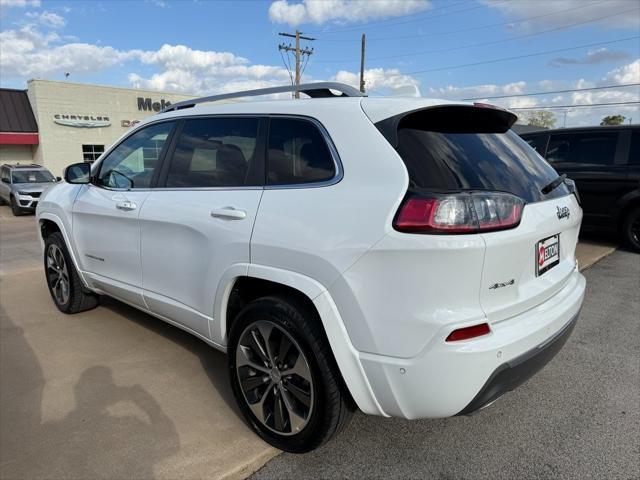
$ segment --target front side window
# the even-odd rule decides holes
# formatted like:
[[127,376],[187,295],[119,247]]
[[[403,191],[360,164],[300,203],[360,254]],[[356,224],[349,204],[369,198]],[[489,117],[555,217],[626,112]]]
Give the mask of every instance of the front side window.
[[96,185],[112,188],[149,188],[155,170],[158,165],[161,152],[171,131],[176,122],[167,122],[150,126],[137,131],[122,142],[102,160],[96,180]]
[[247,185],[251,165],[256,154],[257,136],[259,122],[258,118],[216,117],[216,118],[187,119],[176,143],[176,147],[171,159],[165,187],[176,188],[236,187]]
[[104,151],[104,145],[88,144],[84,144],[86,145],[82,145],[83,161],[91,163],[97,160]]
[[56,180],[54,176],[50,172],[42,170],[21,170],[12,172],[12,183],[17,184],[34,183],[38,183],[55,182]]
[[599,165],[613,165],[615,158],[618,132],[594,132],[584,133],[567,133],[551,135],[547,152],[547,160],[552,163],[565,163]]
[[278,118],[271,118],[269,132],[267,166],[267,185],[276,185],[303,184],[329,180],[335,177],[336,169],[334,161],[326,142],[318,128],[312,122],[301,119]]
[[631,137],[631,141],[628,161],[629,165],[640,165],[640,130],[634,130]]

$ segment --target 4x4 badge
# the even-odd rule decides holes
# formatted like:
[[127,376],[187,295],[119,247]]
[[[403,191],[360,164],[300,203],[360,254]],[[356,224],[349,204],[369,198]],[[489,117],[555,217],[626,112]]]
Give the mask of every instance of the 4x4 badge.
[[561,207],[557,206],[557,215],[558,219],[569,218],[570,216],[570,212],[569,208],[565,206]]

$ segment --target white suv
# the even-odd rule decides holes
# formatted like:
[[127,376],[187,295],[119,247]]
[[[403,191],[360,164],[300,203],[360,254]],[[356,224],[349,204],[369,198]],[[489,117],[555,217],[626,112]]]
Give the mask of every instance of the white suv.
[[48,191],[38,205],[37,216],[43,241],[46,276],[53,300],[61,311],[72,314],[98,305],[98,294],[109,295],[187,331],[228,355],[230,379],[239,407],[255,431],[270,444],[287,451],[306,452],[324,443],[344,425],[356,407],[368,414],[409,418],[444,417],[470,413],[482,408],[527,379],[551,359],[570,335],[583,301],[585,283],[574,256],[582,214],[576,190],[510,129],[517,116],[489,105],[423,99],[367,98],[351,87],[338,84],[311,84],[298,87],[311,99],[224,103],[215,100],[293,90],[287,87],[205,98],[176,104],[128,132],[93,165],[77,164],[66,169],[66,182]]

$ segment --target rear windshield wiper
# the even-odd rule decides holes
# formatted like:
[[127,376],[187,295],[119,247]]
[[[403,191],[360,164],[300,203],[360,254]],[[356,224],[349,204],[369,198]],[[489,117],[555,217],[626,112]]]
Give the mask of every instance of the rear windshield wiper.
[[541,193],[546,195],[555,189],[565,181],[567,177],[566,174],[562,174],[554,180],[545,186],[541,189]]

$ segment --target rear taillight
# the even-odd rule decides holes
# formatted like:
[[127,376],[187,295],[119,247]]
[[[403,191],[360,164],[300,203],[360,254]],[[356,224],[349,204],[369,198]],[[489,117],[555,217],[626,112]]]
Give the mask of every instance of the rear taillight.
[[439,234],[459,234],[492,231],[514,228],[519,224],[524,204],[523,200],[513,195],[499,192],[472,192],[468,193],[449,194],[429,196],[415,195],[408,195],[401,205],[394,221],[394,228],[399,231],[410,233]]
[[490,329],[488,323],[486,323],[476,325],[455,330],[448,335],[445,341],[448,342],[453,342],[467,340],[488,334],[490,333]]

